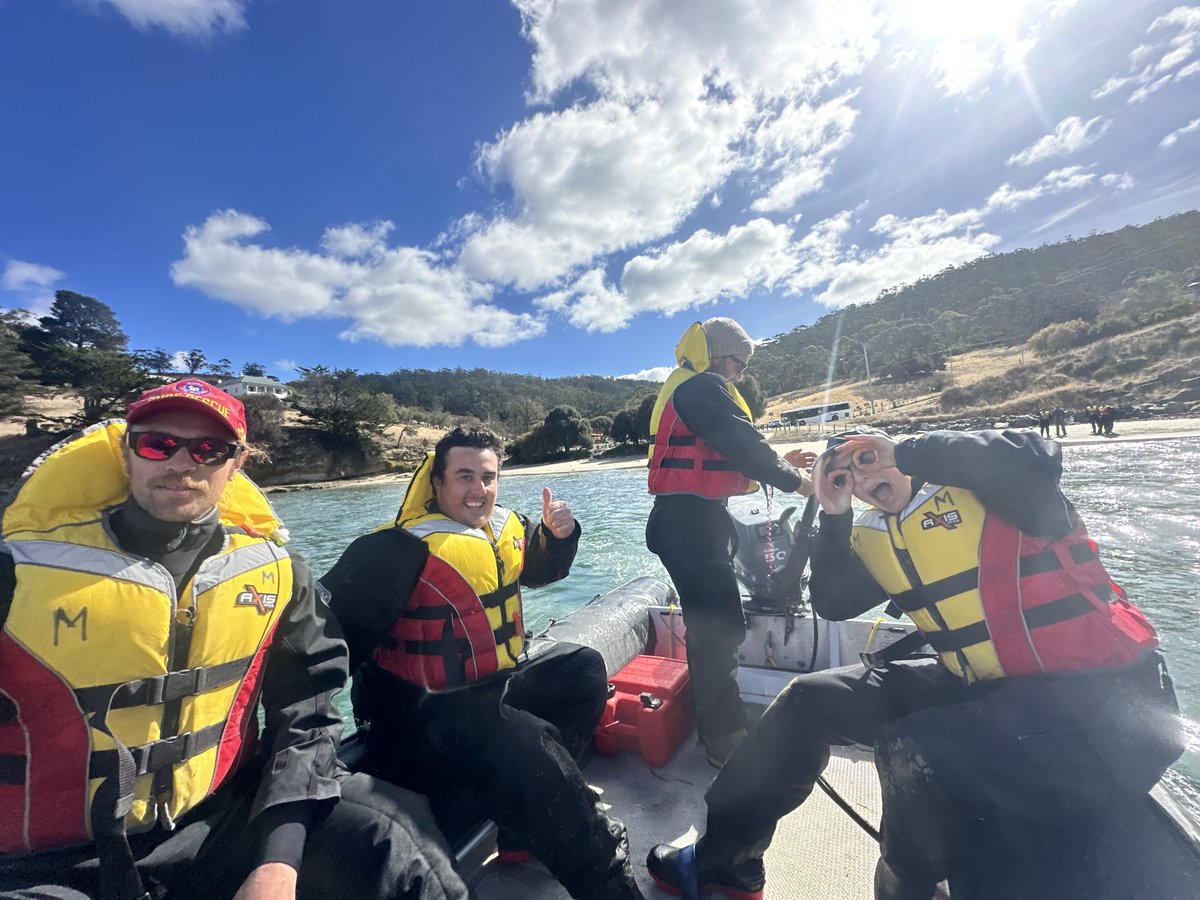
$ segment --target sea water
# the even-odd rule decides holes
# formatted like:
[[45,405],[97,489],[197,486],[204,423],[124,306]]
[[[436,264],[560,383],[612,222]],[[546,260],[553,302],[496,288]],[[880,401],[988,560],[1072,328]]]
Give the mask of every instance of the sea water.
[[[1159,632],[1184,715],[1189,750],[1167,776],[1172,787],[1200,821],[1200,549],[1200,438],[1182,438],[1143,442],[1115,442],[1064,447],[1064,490],[1083,516],[1112,576],[1147,614]],[[525,593],[526,626],[536,631],[598,595],[642,574],[667,578],[659,562],[644,546],[644,526],[652,501],[646,492],[644,468],[558,475],[501,475],[500,504],[538,518],[544,486],[569,504],[584,529],[578,555],[570,576],[562,582]],[[270,498],[292,532],[292,545],[309,561],[316,578],[329,568],[353,538],[395,517],[405,484],[277,493]],[[780,509],[804,501],[795,495],[775,494]]]

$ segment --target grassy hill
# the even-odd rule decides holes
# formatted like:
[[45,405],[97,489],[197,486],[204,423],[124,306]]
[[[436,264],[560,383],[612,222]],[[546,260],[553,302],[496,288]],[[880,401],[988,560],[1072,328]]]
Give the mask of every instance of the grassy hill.
[[[917,422],[944,422],[971,419],[1004,419],[1055,406],[1078,410],[1090,404],[1110,403],[1130,414],[1196,414],[1200,405],[1200,317],[1200,312],[1039,357],[1025,342],[1009,346],[987,348],[948,356],[946,370],[907,378],[841,378],[773,396],[768,402],[766,419],[776,419],[787,409],[827,402],[851,401],[857,420],[881,425]],[[875,401],[875,414],[870,413],[870,399]]]

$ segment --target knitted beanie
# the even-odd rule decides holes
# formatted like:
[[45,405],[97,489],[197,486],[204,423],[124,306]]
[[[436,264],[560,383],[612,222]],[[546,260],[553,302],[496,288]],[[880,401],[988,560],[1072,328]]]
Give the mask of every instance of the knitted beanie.
[[710,360],[721,357],[736,356],[748,361],[753,351],[753,345],[747,333],[735,320],[727,317],[714,317],[704,322],[702,326],[707,338]]

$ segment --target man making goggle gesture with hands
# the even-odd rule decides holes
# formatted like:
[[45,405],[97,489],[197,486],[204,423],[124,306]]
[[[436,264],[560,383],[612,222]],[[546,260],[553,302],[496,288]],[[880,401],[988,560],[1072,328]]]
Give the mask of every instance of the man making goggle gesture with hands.
[[887,512],[900,512],[911,498],[910,479],[897,470],[894,452],[896,443],[880,432],[846,434],[818,457],[813,469],[814,493],[826,514],[844,514],[850,510],[852,498],[856,497]]

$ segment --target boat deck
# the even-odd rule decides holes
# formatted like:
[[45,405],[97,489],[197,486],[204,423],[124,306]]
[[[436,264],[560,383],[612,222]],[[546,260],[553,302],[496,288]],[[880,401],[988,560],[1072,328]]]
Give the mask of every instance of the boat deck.
[[[634,755],[594,756],[583,772],[611,812],[626,823],[637,877],[647,897],[667,897],[653,883],[642,864],[651,846],[665,841],[682,846],[695,840],[705,821],[704,791],[715,774],[694,736],[690,736],[667,764],[654,770]],[[781,822],[765,862],[769,873],[766,900],[794,900],[799,897],[819,897],[823,900],[861,900],[872,895],[872,879],[878,852],[876,843],[819,789],[806,802]],[[522,866],[501,865],[493,855],[483,866],[472,885],[480,900],[566,900],[569,896],[537,862]],[[836,748],[824,777],[866,820],[877,826],[880,813],[879,785],[870,753],[852,748]],[[485,840],[477,853],[491,853]]]

